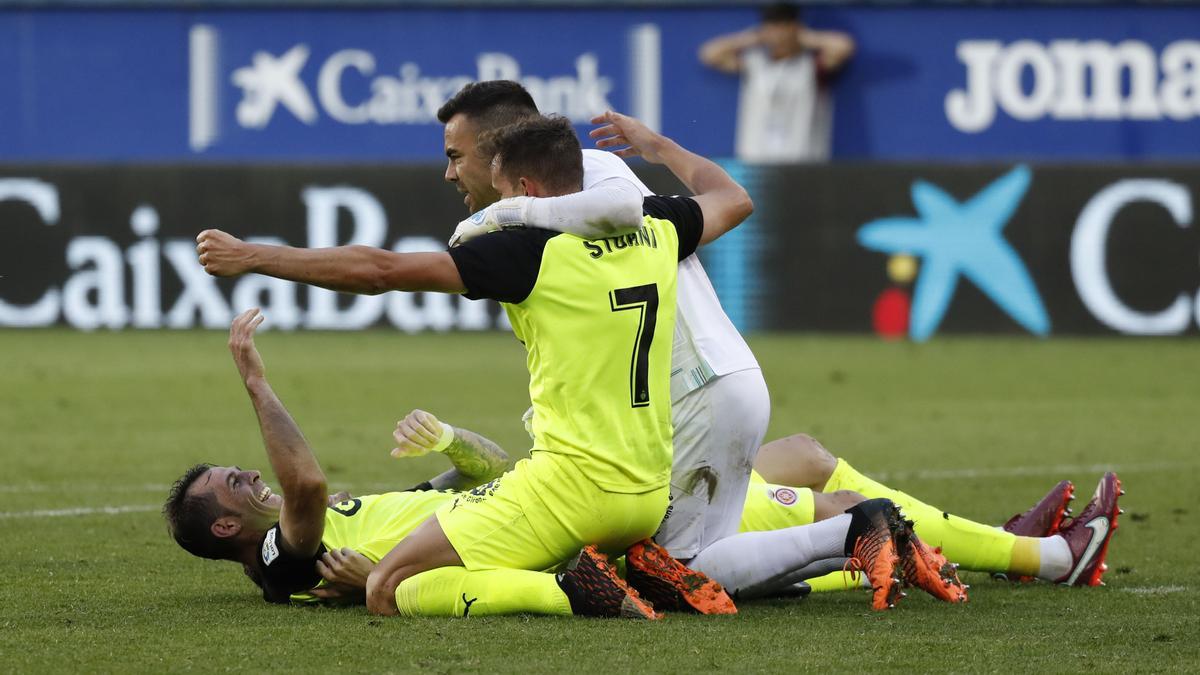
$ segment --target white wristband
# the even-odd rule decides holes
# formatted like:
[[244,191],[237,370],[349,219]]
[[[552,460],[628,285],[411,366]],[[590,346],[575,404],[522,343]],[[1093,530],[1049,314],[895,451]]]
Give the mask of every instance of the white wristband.
[[453,442],[455,435],[454,427],[441,422],[443,429],[441,437],[435,445],[429,450],[432,452],[436,452],[441,453]]

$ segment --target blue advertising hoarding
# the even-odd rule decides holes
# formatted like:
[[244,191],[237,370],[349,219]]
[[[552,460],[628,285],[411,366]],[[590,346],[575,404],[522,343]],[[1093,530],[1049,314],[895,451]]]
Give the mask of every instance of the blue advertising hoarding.
[[[9,161],[157,162],[197,161],[402,162],[427,160],[441,153],[440,128],[433,116],[441,102],[470,79],[513,78],[524,82],[544,109],[566,114],[580,125],[609,106],[642,116],[695,151],[715,157],[732,155],[738,81],[701,66],[696,49],[709,37],[755,24],[753,8],[619,8],[172,9],[14,9],[0,11],[0,156]],[[925,7],[815,7],[805,15],[813,27],[846,29],[859,43],[859,52],[835,83],[834,157],[895,160],[1031,158],[1200,158],[1200,7],[1103,6]]]

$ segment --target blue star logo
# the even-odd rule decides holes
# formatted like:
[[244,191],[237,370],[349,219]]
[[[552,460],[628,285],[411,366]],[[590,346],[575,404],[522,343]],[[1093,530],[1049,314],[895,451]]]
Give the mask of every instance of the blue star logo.
[[866,248],[887,253],[917,255],[923,260],[916,284],[910,323],[910,335],[914,341],[925,341],[936,332],[953,296],[960,276],[966,277],[1018,323],[1034,334],[1044,336],[1049,332],[1050,322],[1038,292],[1019,256],[1002,235],[1002,231],[1028,189],[1032,172],[1025,166],[1018,166],[961,204],[933,183],[918,180],[912,186],[912,200],[919,217],[892,217],[875,220],[861,227],[857,235],[859,243]]

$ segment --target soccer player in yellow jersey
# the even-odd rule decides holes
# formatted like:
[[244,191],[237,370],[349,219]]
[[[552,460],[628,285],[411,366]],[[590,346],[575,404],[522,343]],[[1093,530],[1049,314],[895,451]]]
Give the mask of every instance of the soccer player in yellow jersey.
[[[303,435],[266,380],[264,365],[252,337],[264,317],[255,309],[236,317],[230,330],[230,349],[258,418],[267,455],[284,494],[275,494],[256,471],[202,464],[192,467],[173,486],[163,512],[173,538],[186,550],[200,557],[238,562],[263,592],[264,599],[278,603],[322,597],[345,597],[348,589],[314,588],[321,580],[320,570],[341,569],[351,552],[368,565],[386,555],[395,545],[438,510],[466,495],[450,488],[471,488],[501,474],[508,466],[508,457],[497,446],[467,431],[452,430],[427,446],[445,453],[456,467],[411,491],[356,497],[328,497],[325,476]],[[428,602],[425,613],[437,615],[532,613],[654,617],[653,612],[613,576],[582,558],[578,565],[557,576],[524,570],[497,570],[455,580]],[[421,420],[415,413],[401,422],[395,434],[399,444]],[[360,602],[365,577],[356,582]]]
[[[915,531],[927,541],[941,547],[949,559],[969,570],[1075,585],[1096,585],[1111,534],[1111,527],[1089,553],[1088,544],[1095,519],[1116,518],[1120,486],[1111,472],[1101,479],[1095,496],[1069,524],[1064,522],[1073,490],[1069,481],[1061,481],[1035,506],[998,529],[948,513],[858,473],[845,459],[834,456],[809,435],[796,434],[764,444],[758,456],[741,517],[740,533],[718,541],[690,563],[743,599],[789,593],[801,580],[814,590],[842,590],[869,585],[865,576],[825,572],[844,569],[846,558],[839,550],[840,537],[832,548],[819,545],[827,533],[808,526],[837,517],[871,497],[889,499],[903,508],[905,516],[916,520]],[[406,452],[418,452],[432,443],[443,423],[422,412],[430,431],[396,438]],[[934,588],[934,594],[951,600],[958,596],[956,587]],[[1063,558],[1045,552],[1058,546],[1069,548]],[[791,535],[783,540],[775,534],[786,529]]]
[[[416,574],[448,566],[460,575],[499,569],[543,570],[569,558],[587,544],[615,553],[653,534],[666,509],[671,457],[669,378],[676,264],[700,243],[715,238],[741,221],[751,208],[746,192],[716,165],[659,136],[655,145],[640,150],[648,160],[666,163],[695,192],[695,198],[647,198],[643,232],[600,242],[541,230],[512,230],[485,235],[448,253],[405,254],[357,246],[312,250],[248,244],[219,231],[205,231],[197,238],[200,262],[210,274],[224,276],[253,272],[349,292],[376,293],[388,290],[440,291],[501,300],[528,353],[536,438],[531,456],[492,485],[461,496],[417,528],[381,560],[367,583],[367,607],[380,615],[421,610],[404,604],[418,596]],[[503,129],[491,138],[494,186],[504,195],[554,196],[580,190],[582,175],[581,148],[567,120],[535,116]]]
[[[434,512],[457,499],[454,489],[471,489],[499,475],[508,465],[507,455],[491,441],[465,430],[444,425],[430,414],[415,410],[396,426],[396,457],[443,451],[456,467],[409,491],[357,497],[333,497],[326,503],[323,474],[299,430],[268,385],[252,336],[262,317],[253,309],[238,317],[231,328],[230,348],[258,416],[266,450],[287,499],[270,491],[255,470],[195,465],[174,486],[164,511],[174,538],[193,555],[238,561],[271,602],[303,601],[322,598],[362,601],[366,578],[376,562]],[[557,576],[518,570],[495,570],[473,575],[459,574],[450,569],[427,572],[425,583],[410,587],[414,609],[425,615],[450,616],[527,613],[623,616],[640,605],[625,586],[583,559],[582,564]],[[760,484],[749,490],[742,520],[742,532],[791,528],[837,516],[864,497],[848,492],[825,494],[779,485]],[[823,472],[832,458],[807,436],[794,436],[765,445],[759,468],[780,480],[799,485]],[[842,556],[822,557],[815,548],[808,558],[793,550],[787,573],[766,577],[741,574],[742,565],[713,572],[747,598],[780,593],[824,568],[843,565]],[[741,536],[737,544],[740,557],[758,558],[774,547]],[[837,575],[826,584],[846,586],[847,577]],[[293,541],[316,541],[311,552]],[[335,584],[313,588],[322,575]]]

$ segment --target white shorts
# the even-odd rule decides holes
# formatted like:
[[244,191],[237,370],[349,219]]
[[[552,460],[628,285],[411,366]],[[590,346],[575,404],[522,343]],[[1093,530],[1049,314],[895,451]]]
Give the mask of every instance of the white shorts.
[[769,394],[760,369],[749,369],[716,377],[673,403],[674,451],[669,506],[655,539],[677,559],[688,560],[716,541],[738,532],[753,461],[766,433],[770,414]]

